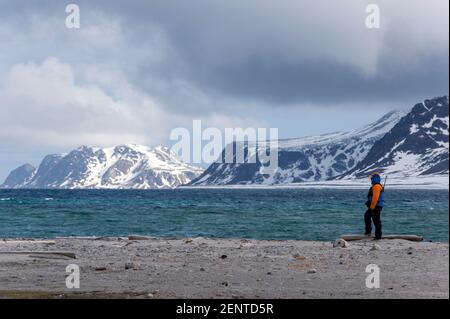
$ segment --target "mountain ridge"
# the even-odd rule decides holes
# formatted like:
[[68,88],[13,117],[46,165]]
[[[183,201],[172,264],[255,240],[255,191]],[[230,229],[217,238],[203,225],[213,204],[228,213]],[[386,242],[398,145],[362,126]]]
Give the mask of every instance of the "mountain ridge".
[[173,188],[186,183],[200,174],[204,169],[184,163],[172,152],[167,147],[161,146],[153,148],[135,144],[125,144],[105,148],[85,146],[81,146],[65,154],[53,154],[45,156],[38,168],[34,170],[33,176],[23,177],[21,183],[11,185],[8,181],[17,179],[17,169],[11,172],[1,187],[6,188],[66,188],[70,189],[85,188],[110,188],[114,189],[131,188],[135,189],[166,188]]
[[[214,163],[204,171],[202,175],[191,182],[188,186],[262,185],[296,184],[300,183],[365,178],[373,171],[379,171],[397,178],[437,174],[448,174],[448,96],[440,96],[417,104],[408,112],[391,111],[373,123],[351,131],[330,133],[300,138],[278,140],[279,160],[279,168],[269,177],[260,174],[261,163]],[[256,151],[242,144],[246,152],[255,158]],[[233,152],[235,145],[228,145],[222,153]],[[385,159],[386,154],[392,154]]]
[[[375,142],[391,129],[405,113],[401,111],[391,111],[372,123],[350,131],[321,134],[321,135],[278,140],[276,147],[278,148],[278,167],[269,177],[262,173],[262,165],[254,160],[258,146],[251,143],[247,146],[245,151],[253,161],[253,163],[223,163],[217,162],[208,167],[202,175],[188,185],[193,186],[247,184],[278,184],[307,182],[331,179],[352,169],[359,161],[363,159]],[[228,145],[222,153],[232,152],[235,145]]]

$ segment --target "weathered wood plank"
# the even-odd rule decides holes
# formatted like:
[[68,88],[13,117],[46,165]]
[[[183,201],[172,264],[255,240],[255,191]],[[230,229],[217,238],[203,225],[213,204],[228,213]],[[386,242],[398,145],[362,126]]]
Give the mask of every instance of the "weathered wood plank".
[[[381,237],[383,238],[381,239],[401,239],[405,240],[418,242],[423,241],[423,237],[422,236],[414,235],[386,235]],[[341,238],[347,241],[352,241],[368,239],[373,239],[373,237],[369,237],[364,235],[343,235],[339,238]]]
[[0,254],[18,254],[27,255],[46,258],[46,256],[53,257],[57,256],[61,256],[73,259],[77,259],[75,253],[62,251],[0,251]]
[[0,240],[0,244],[43,244],[54,245],[56,242],[52,240]]

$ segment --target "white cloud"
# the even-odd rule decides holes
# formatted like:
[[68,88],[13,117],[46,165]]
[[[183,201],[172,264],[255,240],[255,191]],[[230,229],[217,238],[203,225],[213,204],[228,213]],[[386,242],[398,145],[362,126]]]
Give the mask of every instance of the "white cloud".
[[160,107],[155,101],[130,89],[124,94],[115,99],[110,96],[99,86],[91,84],[87,85],[76,83],[73,69],[70,65],[62,63],[55,58],[49,58],[39,65],[32,63],[18,64],[12,67],[3,80],[3,85],[0,90],[0,139],[16,139],[22,142],[50,145],[68,145],[72,146],[82,144],[113,144],[119,142],[151,142],[151,138],[145,133],[148,131],[161,129],[158,124],[153,123],[151,130],[147,129],[145,121],[152,118],[165,117]]
[[[82,144],[103,146],[124,143],[158,144],[167,140],[171,129],[180,126],[190,128],[193,117],[168,113],[162,104],[151,97],[137,90],[116,70],[95,66],[76,71],[82,74],[83,84],[78,80],[72,67],[54,58],[48,58],[40,64],[30,63],[15,64],[2,79],[0,89],[0,141],[15,142],[19,144],[40,145],[71,148]],[[248,125],[250,121],[233,118],[219,114],[211,114],[202,118],[206,125],[222,128]]]

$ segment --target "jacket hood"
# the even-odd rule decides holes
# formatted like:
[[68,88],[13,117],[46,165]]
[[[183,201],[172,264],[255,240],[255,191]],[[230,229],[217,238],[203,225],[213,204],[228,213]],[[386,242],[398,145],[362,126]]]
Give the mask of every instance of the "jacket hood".
[[380,175],[376,174],[374,174],[371,178],[372,185],[373,184],[377,184],[381,183],[381,179]]

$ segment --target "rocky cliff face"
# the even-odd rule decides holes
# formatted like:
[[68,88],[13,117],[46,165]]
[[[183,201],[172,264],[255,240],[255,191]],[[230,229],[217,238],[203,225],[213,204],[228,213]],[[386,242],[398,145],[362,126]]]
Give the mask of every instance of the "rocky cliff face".
[[36,172],[36,168],[29,164],[25,164],[13,170],[9,175],[2,185],[2,187],[9,188],[18,188],[23,186],[30,182],[30,181],[34,176]]
[[448,96],[428,100],[416,104],[409,113],[405,116],[385,135],[375,143],[365,158],[349,172],[344,177],[349,178],[366,176],[371,172],[375,170],[394,176],[402,177],[437,174],[449,174],[449,104]]

